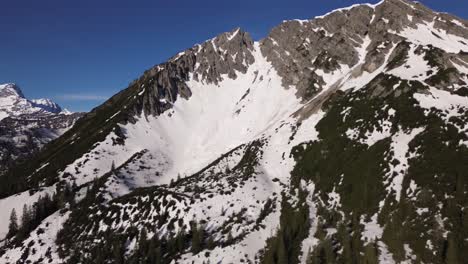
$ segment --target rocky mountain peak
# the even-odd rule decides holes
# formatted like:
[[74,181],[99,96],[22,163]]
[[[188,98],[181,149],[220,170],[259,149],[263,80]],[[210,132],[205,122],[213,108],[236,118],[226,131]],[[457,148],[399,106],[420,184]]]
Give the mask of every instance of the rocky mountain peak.
[[13,83],[0,84],[0,175],[6,172],[8,168],[17,162],[26,159],[43,147],[47,143],[58,137],[71,127],[83,114],[81,113],[72,113],[65,111],[57,104],[50,99],[27,99],[24,95],[19,86]]
[[19,86],[18,86],[14,83],[8,83],[6,84],[0,84],[0,97],[9,97],[11,96],[20,98],[24,98],[24,96]]
[[[366,4],[360,4],[332,11],[322,16],[318,16],[309,20],[295,20],[285,21],[273,29],[265,39],[261,40],[261,48],[263,53],[274,66],[282,77],[284,87],[295,86],[299,97],[307,100],[326,88],[322,72],[328,75],[332,74],[336,77],[335,81],[339,81],[338,75],[344,77],[346,71],[353,69],[348,73],[355,77],[361,75],[365,72],[371,73],[383,65],[386,59],[394,59],[402,47],[395,50],[396,46],[407,42],[421,47],[429,46],[452,53],[468,52],[468,44],[465,40],[468,36],[467,21],[447,14],[438,13],[417,2],[402,0],[386,0],[374,5]],[[444,69],[452,66],[447,57],[443,59]]]
[[12,83],[5,84],[0,84],[0,120],[10,116],[14,117],[24,115],[42,115],[57,114],[62,112],[62,108],[57,104],[50,99],[33,99],[31,100],[26,98],[20,88],[16,84]]
[[245,73],[250,65],[254,62],[253,51],[253,41],[250,34],[238,28],[232,30],[221,34],[200,44],[197,44],[191,48],[181,52],[171,58],[166,62],[155,66],[146,72],[142,77],[132,84],[132,88],[138,91],[139,96],[136,98],[137,102],[132,109],[132,113],[143,113],[146,115],[157,115],[171,107],[171,103],[175,102],[179,96],[183,98],[189,98],[192,93],[191,89],[187,86],[186,82],[190,79],[200,82],[217,84],[226,78],[235,79],[238,73]]
[[[180,64],[181,63],[186,63],[189,58],[193,60],[189,69],[195,79],[199,79],[209,83],[212,82],[216,83],[222,79],[221,75],[227,74],[229,78],[235,78],[235,71],[245,72],[248,65],[254,61],[251,53],[253,49],[253,41],[250,34],[240,28],[236,28],[230,31],[222,33],[217,36],[178,54],[168,61]],[[163,69],[165,66],[157,66],[156,69]]]
[[55,113],[59,113],[63,111],[63,110],[58,104],[54,102],[50,99],[46,98],[42,98],[40,99],[32,99],[31,101],[35,107],[38,107],[43,109],[48,112]]

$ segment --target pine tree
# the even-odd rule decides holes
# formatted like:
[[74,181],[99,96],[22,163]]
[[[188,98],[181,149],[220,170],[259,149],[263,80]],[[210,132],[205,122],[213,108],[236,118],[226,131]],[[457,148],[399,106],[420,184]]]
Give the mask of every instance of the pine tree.
[[178,251],[183,251],[185,247],[186,236],[184,231],[183,230],[179,232],[176,238],[176,244]]
[[145,263],[147,258],[148,258],[147,253],[149,249],[149,245],[146,228],[143,228],[140,233],[138,242],[138,246],[136,254],[138,256],[136,256],[139,262]]
[[231,244],[234,243],[234,238],[231,232],[229,232],[228,235],[226,242],[227,244]]
[[350,235],[347,229],[345,224],[341,223],[338,227],[338,234],[340,238],[342,246],[342,259],[343,257],[345,263],[352,263],[353,258],[353,254]]
[[195,254],[201,251],[202,250],[203,236],[203,229],[198,227],[198,224],[196,223],[195,222],[192,226],[192,252]]
[[71,205],[69,206],[73,206],[75,203],[73,188],[71,184],[67,182],[65,186],[65,191],[64,189],[66,202],[67,202]]
[[306,264],[314,264],[313,261],[313,251],[311,249],[310,247],[306,258]]
[[364,261],[362,261],[366,264],[375,264],[379,263],[378,256],[378,248],[376,243],[374,242],[367,244],[364,249]]
[[119,264],[123,264],[124,262],[124,254],[122,244],[120,240],[118,239],[114,241],[112,249],[113,251],[113,257],[114,263]]
[[139,240],[139,244],[141,245],[145,245],[148,239],[146,228],[142,228],[141,232],[140,233]]
[[24,205],[23,207],[21,219],[21,224],[16,237],[20,241],[24,239],[31,229],[31,222],[32,218],[31,216],[31,212],[27,205]]
[[66,203],[66,199],[65,194],[61,189],[60,192],[59,190],[55,196],[55,199],[59,208],[64,208]]
[[[267,249],[263,257],[262,264],[275,264],[274,253],[274,251],[270,249]],[[275,242],[273,241],[272,241],[271,244]]]
[[211,236],[210,236],[207,241],[207,248],[210,249],[214,249],[216,246],[216,244],[213,237]]
[[277,263],[285,264],[289,263],[288,260],[287,252],[282,234],[280,233],[278,238],[277,251]]
[[21,220],[21,228],[27,231],[29,231],[30,226],[32,218],[31,211],[26,204],[23,207],[22,215]]
[[161,264],[162,262],[162,251],[160,246],[159,246],[157,247],[156,247],[155,251],[155,255],[154,259],[155,261],[151,263],[157,264]]
[[148,247],[147,252],[143,252],[139,254],[145,254],[146,256],[147,263],[156,263],[157,259],[155,258],[157,258],[156,254],[158,245],[157,236],[158,235],[154,235],[152,239],[150,239]]
[[52,214],[57,208],[56,204],[53,202],[49,194],[47,193],[46,193],[43,199],[45,214],[48,215]]
[[115,161],[112,161],[111,168],[111,172],[114,173],[115,173]]
[[8,235],[7,233],[7,238],[11,238],[15,236],[18,232],[19,227],[18,226],[18,222],[17,215],[15,209],[12,209],[10,216],[10,221]]
[[45,200],[41,195],[38,200],[34,205],[34,225],[39,225],[39,224],[43,218],[44,219],[47,215],[46,209]]
[[451,263],[456,264],[461,262],[458,261],[457,250],[457,244],[455,240],[455,237],[453,233],[449,233],[447,237],[447,242],[446,257],[446,263]]

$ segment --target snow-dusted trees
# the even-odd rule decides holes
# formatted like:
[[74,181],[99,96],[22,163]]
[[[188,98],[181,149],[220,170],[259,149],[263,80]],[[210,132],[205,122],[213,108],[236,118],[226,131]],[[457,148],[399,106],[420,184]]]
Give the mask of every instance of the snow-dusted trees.
[[285,195],[282,201],[282,207],[280,221],[280,225],[276,235],[267,240],[267,245],[263,253],[263,257],[261,261],[262,264],[280,264],[287,263],[294,264],[298,262],[298,257],[301,252],[301,244],[307,235],[310,223],[308,216],[309,214],[308,207],[305,202],[306,195],[305,192],[299,192],[299,200],[295,206],[291,205]]
[[191,251],[195,254],[201,251],[202,249],[203,244],[204,240],[204,232],[203,227],[199,227],[198,223],[193,223],[192,226],[192,232],[191,247]]
[[39,197],[37,201],[31,206],[24,204],[19,220],[15,209],[12,210],[10,217],[9,230],[7,236],[8,239],[12,239],[15,241],[21,241],[27,237],[29,233],[38,227],[43,220],[64,206],[68,203],[73,203],[74,199],[71,185],[67,184],[59,188],[52,198],[48,193]]
[[8,239],[13,237],[16,236],[17,233],[19,228],[18,223],[17,215],[15,209],[13,208],[10,215],[10,219],[9,230],[7,236]]
[[32,210],[30,207],[25,204],[23,207],[21,218],[21,225],[20,227],[17,235],[16,238],[20,240],[24,239],[29,232],[31,231],[32,227],[32,218],[33,220]]
[[114,172],[116,170],[115,161],[112,161],[111,168],[111,172]]

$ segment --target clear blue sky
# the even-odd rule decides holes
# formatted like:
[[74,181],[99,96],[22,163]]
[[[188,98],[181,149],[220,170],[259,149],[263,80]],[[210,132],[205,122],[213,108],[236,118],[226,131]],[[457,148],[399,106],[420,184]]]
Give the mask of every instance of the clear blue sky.
[[[264,37],[270,29],[285,19],[305,19],[326,13],[331,10],[360,2],[377,3],[377,0],[362,1],[348,0],[243,0],[229,1],[199,0],[195,1],[169,0],[81,0],[77,1],[59,0],[0,0],[0,83],[13,82],[18,83],[28,98],[47,97],[74,111],[87,111],[101,103],[108,97],[127,86],[130,81],[136,78],[145,70],[165,60],[180,51],[238,26],[251,33],[256,40]],[[423,3],[439,11],[449,12],[464,18],[468,18],[468,2],[464,0],[422,0]]]

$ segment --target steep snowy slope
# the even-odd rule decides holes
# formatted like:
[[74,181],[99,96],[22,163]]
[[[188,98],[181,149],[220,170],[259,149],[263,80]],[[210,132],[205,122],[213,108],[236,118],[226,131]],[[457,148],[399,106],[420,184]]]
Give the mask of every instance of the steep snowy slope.
[[464,249],[468,246],[468,126],[468,23],[450,15],[433,12],[420,4],[404,0],[387,0],[375,5],[356,5],[309,20],[284,21],[263,40],[255,43],[241,28],[225,33],[176,55],[168,61],[149,70],[130,86],[78,121],[75,126],[24,165],[13,168],[1,178],[5,184],[0,187],[2,219],[8,219],[10,210],[15,206],[18,219],[23,216],[23,205],[39,208],[39,197],[56,193],[51,212],[35,218],[27,229],[7,238],[8,225],[0,225],[0,238],[6,238],[0,260],[7,263],[31,261],[53,263],[398,263],[462,263],[468,256]]

